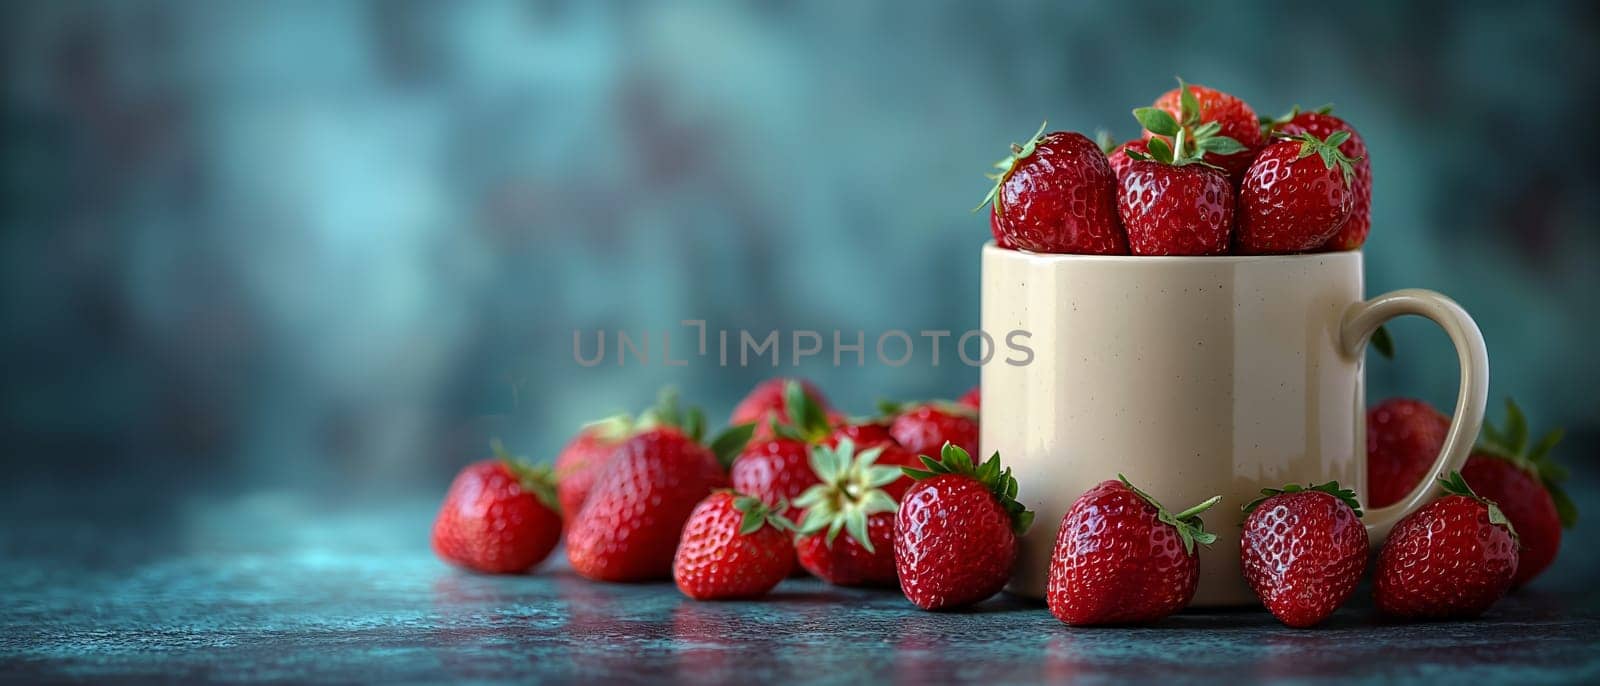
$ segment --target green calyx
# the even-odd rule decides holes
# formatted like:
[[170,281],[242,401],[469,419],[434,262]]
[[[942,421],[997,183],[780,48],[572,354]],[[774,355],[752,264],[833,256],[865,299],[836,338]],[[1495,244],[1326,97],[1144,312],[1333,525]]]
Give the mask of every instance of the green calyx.
[[816,446],[811,449],[810,463],[821,483],[811,487],[793,501],[793,506],[807,510],[797,530],[804,535],[826,531],[826,543],[830,547],[842,530],[870,553],[875,551],[867,530],[867,518],[872,514],[896,511],[898,504],[881,488],[902,477],[899,468],[874,465],[882,450],[881,446],[857,452],[853,441],[843,438],[836,447]]
[[964,476],[976,480],[993,494],[1012,522],[1013,532],[1020,537],[1027,531],[1034,519],[1034,514],[1016,500],[1018,485],[1009,467],[1002,470],[999,452],[995,453],[981,465],[975,465],[967,451],[947,441],[941,449],[941,457],[937,460],[926,455],[918,456],[926,469],[922,470],[906,467],[900,469],[904,474],[918,481],[942,475]]
[[[634,428],[638,431],[667,427],[678,429],[695,442],[702,442],[705,437],[706,423],[704,412],[697,407],[683,407],[676,389],[669,387],[661,391],[656,405],[642,413]],[[727,468],[748,443],[755,429],[755,422],[730,426],[710,439],[708,446],[722,465]]]
[[774,435],[810,443],[816,442],[826,437],[831,429],[826,412],[805,390],[803,384],[794,380],[790,380],[785,383],[784,394],[785,412],[783,418],[772,412],[768,417],[769,427]]
[[1357,518],[1363,517],[1364,512],[1353,490],[1341,488],[1337,481],[1331,481],[1326,483],[1306,486],[1301,486],[1297,484],[1289,484],[1279,489],[1269,488],[1264,488],[1259,491],[1262,497],[1252,501],[1242,507],[1243,513],[1247,516],[1257,509],[1261,504],[1275,496],[1292,493],[1305,492],[1322,492],[1333,496],[1352,509]]
[[587,423],[580,427],[581,431],[589,433],[602,440],[610,442],[620,441],[631,435],[634,429],[634,417],[626,413],[620,413]]
[[976,212],[994,202],[997,212],[1000,208],[999,193],[1002,186],[1014,171],[1017,163],[1033,154],[1037,145],[1041,140],[1048,123],[1044,121],[1034,135],[1024,144],[1011,143],[1010,148],[1011,154],[993,165],[999,172],[984,175],[995,182],[981,203],[971,211]]
[[1564,437],[1564,428],[1556,428],[1546,433],[1529,447],[1530,435],[1525,416],[1516,403],[1507,397],[1507,419],[1503,429],[1486,420],[1477,451],[1506,460],[1535,476],[1550,494],[1564,528],[1569,528],[1576,522],[1578,515],[1576,506],[1561,484],[1569,477],[1566,468],[1551,459],[1550,452]]
[[1276,134],[1279,128],[1290,123],[1303,112],[1308,111],[1320,114],[1331,114],[1334,108],[1330,103],[1317,108],[1309,110],[1302,109],[1299,105],[1295,105],[1286,113],[1277,117],[1273,117],[1265,115],[1258,116],[1258,120],[1262,128],[1263,139],[1270,138]]
[[1353,163],[1360,160],[1349,158],[1338,147],[1351,137],[1349,131],[1336,131],[1324,139],[1318,139],[1307,131],[1283,140],[1301,142],[1301,147],[1295,159],[1303,159],[1313,154],[1318,155],[1327,169],[1339,168],[1347,187],[1353,183],[1354,175]]
[[1215,121],[1202,122],[1203,113],[1197,98],[1189,86],[1179,77],[1180,116],[1176,118],[1166,111],[1155,107],[1144,107],[1133,110],[1133,115],[1143,128],[1155,135],[1148,140],[1148,154],[1135,150],[1124,150],[1130,158],[1143,161],[1154,161],[1173,166],[1197,164],[1219,169],[1217,165],[1204,161],[1205,154],[1226,155],[1238,153],[1247,149],[1242,143],[1230,137],[1221,135],[1221,124]]
[[1467,497],[1482,504],[1487,508],[1488,518],[1491,524],[1502,526],[1515,538],[1519,537],[1514,527],[1495,502],[1477,495],[1469,486],[1460,471],[1453,471],[1446,477],[1438,479],[1439,485],[1448,493]]
[[1187,553],[1193,555],[1196,543],[1208,545],[1216,541],[1216,535],[1204,530],[1202,520],[1199,515],[1222,500],[1220,495],[1214,496],[1190,508],[1174,514],[1149,495],[1136,487],[1123,475],[1119,473],[1118,478],[1129,489],[1158,510],[1158,520],[1175,528],[1179,534]]
[[787,503],[781,502],[775,507],[770,507],[760,499],[749,495],[734,493],[733,507],[743,515],[739,531],[739,535],[752,535],[766,526],[770,526],[780,531],[795,531],[795,525],[782,514],[787,508]]
[[531,465],[519,457],[510,455],[499,439],[492,439],[491,450],[494,458],[498,459],[517,480],[523,490],[532,494],[543,504],[559,514],[561,510],[556,488],[556,479],[549,465]]

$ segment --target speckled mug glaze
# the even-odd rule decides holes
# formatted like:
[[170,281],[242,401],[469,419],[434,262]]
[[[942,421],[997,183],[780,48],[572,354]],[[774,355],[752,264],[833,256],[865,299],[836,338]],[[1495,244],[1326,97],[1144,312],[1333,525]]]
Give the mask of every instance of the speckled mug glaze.
[[[1025,538],[1010,592],[1043,598],[1052,551],[1062,517],[1077,496],[1119,472],[1176,512],[1218,493],[1224,500],[1203,517],[1219,539],[1201,552],[1201,580],[1192,606],[1238,606],[1258,603],[1241,576],[1239,557],[1240,509],[1264,487],[1335,480],[1366,493],[1363,354],[1370,335],[1386,320],[1406,314],[1426,316],[1443,326],[1460,355],[1461,383],[1450,432],[1432,471],[1439,475],[1461,467],[1481,427],[1488,384],[1487,356],[1480,331],[1460,305],[1432,291],[1402,290],[1364,301],[1360,251],[1283,256],[1161,257],[1042,255],[997,248],[991,242],[982,253],[982,326],[987,332],[1030,331],[1034,360],[1016,367],[997,356],[982,369],[981,453],[999,452],[1018,477],[1019,499],[1038,514]],[[1368,510],[1364,519],[1376,546],[1396,521],[1432,498],[1437,488],[1431,478],[1394,506]]]

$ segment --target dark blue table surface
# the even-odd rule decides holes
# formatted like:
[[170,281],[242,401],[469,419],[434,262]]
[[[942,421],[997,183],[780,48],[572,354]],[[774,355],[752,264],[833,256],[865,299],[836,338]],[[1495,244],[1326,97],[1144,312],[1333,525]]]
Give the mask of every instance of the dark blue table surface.
[[572,575],[559,551],[534,576],[481,577],[450,569],[433,558],[425,541],[434,503],[412,498],[402,505],[358,504],[270,494],[189,504],[175,512],[41,516],[13,510],[0,540],[0,678],[10,681],[70,680],[481,681],[535,681],[813,683],[978,681],[989,684],[1116,680],[1347,681],[1600,682],[1600,596],[1582,575],[1562,574],[1509,597],[1479,621],[1405,625],[1378,620],[1363,593],[1321,629],[1287,630],[1262,611],[1185,613],[1149,628],[1073,629],[1061,625],[1041,606],[1002,596],[964,613],[927,613],[915,609],[895,592],[830,588],[812,580],[788,580],[761,602],[698,603],[683,598],[670,583],[607,586]]

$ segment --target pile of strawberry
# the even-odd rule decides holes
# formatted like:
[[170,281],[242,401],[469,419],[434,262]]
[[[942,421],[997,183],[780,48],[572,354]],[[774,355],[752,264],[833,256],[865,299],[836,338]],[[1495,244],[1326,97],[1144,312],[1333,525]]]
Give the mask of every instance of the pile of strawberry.
[[999,247],[1036,252],[1108,255],[1186,255],[1273,254],[1353,250],[1364,244],[1370,228],[1371,170],[1365,144],[1355,129],[1325,108],[1313,111],[1292,110],[1280,119],[1260,118],[1245,101],[1218,90],[1180,81],[1179,86],[1133,112],[1142,129],[1141,138],[1116,145],[1105,139],[1100,145],[1080,133],[1040,131],[1025,144],[1012,144],[1011,155],[996,163],[995,184],[981,206],[992,204],[991,231]]

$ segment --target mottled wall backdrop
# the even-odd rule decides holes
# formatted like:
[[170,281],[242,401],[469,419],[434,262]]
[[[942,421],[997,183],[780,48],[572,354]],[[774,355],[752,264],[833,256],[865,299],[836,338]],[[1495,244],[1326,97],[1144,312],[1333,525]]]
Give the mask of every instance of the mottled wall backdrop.
[[[1236,92],[1265,113],[1331,101],[1367,138],[1376,177],[1368,291],[1425,286],[1452,294],[1477,316],[1490,345],[1495,397],[1514,393],[1536,417],[1594,435],[1596,415],[1597,169],[1586,146],[1599,106],[1596,3],[1193,3],[9,2],[0,11],[0,308],[4,458],[34,491],[72,483],[91,474],[180,476],[222,488],[428,488],[498,433],[524,452],[549,456],[581,420],[646,404],[659,384],[675,383],[719,416],[771,366],[574,364],[573,329],[685,334],[680,319],[705,319],[711,328],[853,330],[964,330],[977,324],[978,247],[988,236],[984,217],[968,211],[984,195],[986,167],[1047,117],[1053,127],[1135,134],[1129,110],[1173,85],[1174,75]],[[864,413],[878,397],[955,396],[978,378],[947,349],[937,369],[922,354],[907,366],[834,369],[825,355],[801,366],[847,409]],[[1371,361],[1373,397],[1403,393],[1450,405],[1457,367],[1444,336],[1423,321],[1395,324],[1401,359]]]

